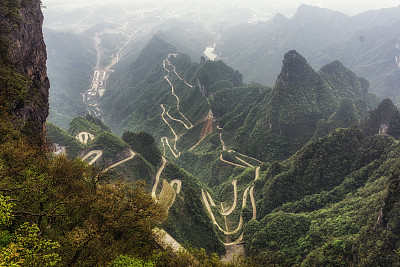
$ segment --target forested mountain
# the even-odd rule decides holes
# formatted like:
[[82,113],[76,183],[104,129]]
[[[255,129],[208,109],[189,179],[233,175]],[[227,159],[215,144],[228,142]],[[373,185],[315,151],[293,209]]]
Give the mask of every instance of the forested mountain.
[[[191,62],[189,57],[178,53],[175,48],[164,41],[158,36],[154,36],[135,61],[110,77],[109,90],[103,99],[103,107],[113,128],[122,131],[129,129],[136,131],[143,129],[155,136],[165,154],[210,186],[211,197],[203,196],[203,203],[207,208],[221,238],[230,241],[243,238],[247,255],[260,255],[270,263],[287,265],[300,264],[312,265],[347,264],[358,262],[390,262],[398,258],[392,251],[384,256],[375,256],[367,252],[390,251],[398,247],[398,238],[393,238],[396,226],[386,233],[380,230],[382,223],[374,224],[384,202],[393,201],[385,216],[389,224],[395,223],[395,209],[393,197],[386,194],[396,176],[394,168],[387,171],[384,176],[377,175],[397,159],[397,144],[398,112],[390,100],[384,100],[378,107],[379,99],[368,92],[369,83],[335,60],[316,72],[298,52],[291,50],[284,55],[282,69],[272,89],[256,84],[244,85],[240,74],[220,61],[214,62],[202,60],[200,64]],[[234,208],[234,212],[225,217],[226,230],[244,224],[243,237],[239,236],[240,232],[223,230],[220,226],[223,220],[224,206],[236,201],[236,195],[247,197],[249,190],[255,194],[256,207],[246,206],[244,199],[242,209]],[[385,245],[372,245],[385,234],[391,237]],[[214,202],[221,205],[223,211],[213,208]],[[373,228],[377,229],[373,235],[367,231]]]
[[[179,242],[183,244],[187,242],[198,248],[204,248],[209,252],[216,252],[221,253],[225,250],[216,235],[211,224],[207,219],[207,215],[202,208],[200,199],[193,196],[199,195],[202,185],[198,180],[180,168],[170,160],[163,157],[152,136],[143,132],[137,133],[125,132],[121,139],[111,133],[109,129],[99,120],[88,115],[73,119],[69,128],[68,133],[54,125],[48,124],[47,138],[49,142],[65,146],[69,155],[76,155],[97,166],[102,170],[103,180],[107,180],[112,183],[122,179],[129,183],[134,183],[140,181],[146,181],[146,190],[153,193],[160,203],[169,209],[167,221],[162,226]],[[183,183],[182,190],[180,185],[174,188],[172,181],[179,181],[179,185]],[[131,156],[131,151],[134,151],[134,157]],[[79,137],[77,141],[75,135]]]
[[[40,1],[0,1],[0,246],[0,266],[19,266],[400,266],[400,260],[400,163],[400,112],[389,98],[382,100],[369,92],[370,83],[337,60],[324,62],[318,72],[307,61],[312,47],[304,58],[297,50],[288,49],[280,54],[281,69],[272,88],[255,83],[245,84],[241,73],[221,61],[209,61],[202,56],[197,63],[181,51],[196,55],[198,47],[183,49],[190,41],[174,36],[173,32],[155,34],[139,52],[143,38],[120,59],[122,49],[117,49],[114,42],[128,44],[120,30],[111,23],[100,23],[81,35],[49,32],[49,42],[59,42],[66,46],[64,50],[55,52],[51,67],[56,79],[55,99],[65,97],[65,105],[54,103],[65,120],[64,130],[45,120],[48,114],[48,82],[45,63],[46,57],[41,29],[42,18]],[[286,36],[306,35],[301,44],[308,47],[315,33],[321,33],[333,20],[332,33],[354,20],[365,21],[364,15],[373,20],[358,28],[379,26],[384,36],[386,25],[397,21],[395,8],[352,17],[303,5],[291,20],[279,15],[268,23],[278,29],[295,21],[298,27]],[[69,89],[62,72],[79,76],[73,89]],[[68,106],[82,97],[89,114],[75,115],[83,105]],[[93,70],[94,63],[95,71],[91,88],[83,93],[86,78]],[[333,42],[348,39],[328,34],[326,38]],[[364,34],[357,41],[368,44],[370,35]],[[65,68],[80,60],[86,61],[84,65],[77,63],[77,68]],[[76,41],[80,47],[77,55],[71,44]],[[93,63],[94,50],[91,41],[95,41],[97,60]],[[380,16],[381,12],[386,12],[385,20],[372,21]],[[131,28],[131,39],[140,30]],[[393,68],[381,71],[390,76]],[[168,39],[179,39],[172,46]],[[316,35],[321,46],[325,41]],[[246,256],[233,257],[235,252]]]
[[318,69],[334,60],[340,60],[343,64],[351,69],[358,75],[367,79],[371,84],[371,91],[377,93],[381,98],[391,97],[397,104],[399,100],[397,92],[400,81],[400,70],[396,62],[399,52],[398,48],[400,32],[400,7],[365,12],[355,16],[348,16],[331,10],[305,5],[301,5],[291,19],[279,14],[267,22],[260,22],[256,24],[243,24],[232,28],[222,33],[221,42],[217,43],[216,50],[220,59],[224,60],[228,64],[243,73],[246,81],[254,81],[273,85],[278,74],[282,54],[289,50],[294,49],[306,57],[311,66]]
[[399,230],[398,217],[398,203],[399,199],[398,172],[399,147],[397,141],[386,135],[365,136],[359,129],[353,127],[349,129],[338,129],[321,139],[316,140],[308,144],[286,161],[272,164],[256,183],[256,191],[260,192],[259,197],[260,216],[257,221],[250,222],[245,229],[246,251],[251,254],[263,254],[271,258],[276,264],[291,265],[301,264],[307,266],[348,265],[354,264],[398,266],[399,256],[392,252],[398,248],[400,242],[396,236]]
[[[154,36],[135,61],[110,76],[107,92],[102,99],[102,106],[107,117],[106,121],[117,132],[128,130],[138,131],[142,130],[150,132],[159,142],[164,136],[174,138],[170,129],[163,118],[171,115],[174,119],[184,114],[183,120],[187,120],[192,126],[183,124],[175,120],[169,121],[179,138],[177,145],[178,150],[205,150],[209,152],[218,149],[219,143],[217,135],[221,132],[228,147],[261,160],[271,160],[284,159],[294,153],[312,138],[319,127],[328,127],[323,125],[336,110],[340,108],[342,100],[354,107],[355,124],[366,115],[367,111],[378,104],[377,98],[368,93],[369,83],[364,79],[358,77],[338,61],[333,62],[323,67],[319,72],[315,72],[303,57],[294,50],[285,54],[281,73],[273,89],[254,84],[242,85],[242,75],[220,61],[215,62],[205,61],[199,64],[192,62],[188,56],[178,54],[175,48],[164,41],[159,36]],[[207,133],[208,137],[203,135],[210,114],[212,117],[211,127]],[[344,122],[334,126],[347,127],[349,123]],[[336,120],[345,114],[336,112]],[[179,100],[179,110],[177,110],[177,96]],[[325,129],[325,134],[330,132]],[[191,149],[196,144],[196,149]]]

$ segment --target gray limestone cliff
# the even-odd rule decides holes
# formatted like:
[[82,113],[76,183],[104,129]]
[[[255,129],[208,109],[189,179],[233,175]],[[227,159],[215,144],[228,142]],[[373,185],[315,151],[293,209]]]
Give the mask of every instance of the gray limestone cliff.
[[46,71],[46,66],[47,54],[42,32],[43,16],[41,9],[41,1],[37,0],[0,0],[0,13],[1,37],[3,42],[7,47],[2,59],[3,65],[26,78],[28,83],[23,88],[6,83],[1,86],[9,90],[22,90],[25,92],[14,92],[16,96],[23,94],[23,100],[14,99],[10,97],[8,99],[11,103],[7,110],[15,119],[23,131],[40,142],[44,139],[45,133],[45,122],[49,111],[48,97],[50,84]]

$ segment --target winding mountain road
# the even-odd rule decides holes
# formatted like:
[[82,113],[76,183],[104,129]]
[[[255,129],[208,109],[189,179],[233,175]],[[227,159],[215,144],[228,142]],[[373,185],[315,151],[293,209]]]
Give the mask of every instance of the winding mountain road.
[[224,211],[224,208],[222,202],[221,203],[221,215],[226,216],[230,215],[235,209],[237,204],[237,180],[234,180],[232,183],[232,184],[234,188],[234,201],[230,209],[226,211]]
[[168,146],[171,152],[176,159],[182,154],[177,148],[177,142],[179,137],[172,126],[167,120],[165,114],[170,120],[175,121],[180,123],[188,130],[194,127],[189,119],[181,112],[180,107],[180,101],[179,96],[175,93],[175,89],[170,79],[171,71],[166,66],[171,66],[175,75],[188,86],[192,88],[193,86],[186,82],[176,71],[176,67],[169,61],[172,56],[176,57],[178,55],[170,53],[163,61],[162,64],[163,68],[167,71],[167,75],[164,76],[164,79],[167,81],[171,88],[171,94],[175,97],[176,101],[176,109],[180,115],[182,119],[178,119],[173,117],[169,114],[170,109],[166,110],[164,104],[161,104],[162,112],[161,116],[164,122],[170,129],[174,136],[174,143],[173,148],[169,145],[168,137],[165,136],[161,138],[161,143],[162,141],[164,152],[164,156],[166,151],[165,146]]
[[130,154],[130,156],[112,165],[103,170],[101,173],[104,173],[108,171],[113,168],[114,168],[119,165],[134,158],[136,154],[131,150],[130,151],[131,156]]
[[231,153],[235,153],[243,157],[249,158],[253,160],[258,162],[258,163],[262,164],[263,162],[253,157],[242,154],[234,150],[230,150],[227,152]]
[[170,184],[173,188],[175,184],[176,186],[176,193],[179,194],[181,190],[182,185],[182,181],[178,179],[175,179],[171,181]]
[[89,152],[81,159],[84,161],[90,157],[94,155],[97,155],[87,164],[91,165],[95,162],[102,156],[103,152],[100,150],[94,150]]
[[[103,154],[103,151],[101,150],[94,150],[89,152],[81,159],[84,161],[94,155],[96,156],[87,163],[90,165],[94,164]],[[108,167],[101,171],[101,173],[104,173],[117,166],[124,163],[125,162],[130,160],[133,159],[136,154],[131,150],[129,150],[130,152],[130,156]],[[86,132],[80,132],[76,137],[79,141],[85,144],[87,144],[87,143],[89,139],[93,140],[94,139],[94,135],[90,133]]]
[[80,141],[81,143],[86,144],[88,143],[89,139],[92,140],[94,139],[94,135],[90,133],[86,132],[80,132],[76,137],[76,139]]
[[169,114],[169,110],[170,110],[169,108],[166,112],[166,115],[172,120],[179,122],[184,125],[184,127],[188,130],[192,128],[193,126],[194,125],[188,126],[182,121],[182,120],[174,118]]
[[[172,66],[176,75],[179,79],[184,80],[176,73],[175,66],[170,63],[169,60],[170,56],[175,55],[176,57],[176,54],[169,54],[167,58],[165,60],[164,58],[163,65],[164,69],[169,73],[163,77],[169,84],[171,88],[171,93],[176,99],[177,104],[176,106],[177,110],[184,119],[188,122],[190,126],[189,127],[185,124],[184,124],[187,129],[189,129],[193,127],[192,123],[188,120],[186,116],[180,111],[180,100],[178,96],[179,95],[176,95],[174,87],[172,83],[169,79],[170,71],[167,67],[166,69],[166,63],[167,61],[167,65]],[[193,86],[189,85],[187,85],[191,87]]]
[[245,168],[247,168],[246,166],[238,164],[228,161],[224,159],[222,154],[220,154],[220,159],[221,161],[234,166]]
[[173,128],[168,122],[165,118],[166,111],[164,105],[165,104],[162,104],[160,105],[163,111],[162,112],[161,116],[164,122],[170,129],[174,136],[174,147],[172,148],[169,143],[168,138],[165,136],[161,138],[161,141],[163,145],[164,149],[164,156],[165,154],[165,145],[167,145],[174,156],[176,158],[178,158],[181,154],[181,153],[177,148],[177,142],[179,137],[178,136]]
[[[254,184],[253,184],[246,188],[243,194],[242,204],[241,211],[239,219],[239,223],[236,229],[232,231],[229,231],[227,223],[226,216],[229,216],[236,209],[237,203],[237,179],[232,182],[234,189],[234,201],[232,207],[226,212],[222,203],[220,203],[221,207],[220,212],[219,210],[220,215],[224,216],[225,226],[226,230],[221,227],[216,220],[213,212],[211,206],[215,207],[215,204],[210,194],[202,189],[202,199],[205,206],[210,216],[212,221],[217,227],[223,233],[228,236],[234,234],[235,234],[241,230],[243,226],[243,218],[242,213],[247,204],[247,196],[249,195],[252,207],[252,220],[256,219],[256,204],[254,194]],[[228,152],[234,154],[234,153],[242,157],[248,158],[259,163],[263,163],[257,159],[237,152],[233,150],[229,150]],[[241,243],[243,239],[243,232],[236,241],[229,243],[224,243],[225,246],[230,246],[237,245]],[[234,166],[245,168],[247,168],[246,166],[227,161],[223,158],[223,156],[221,152],[220,157],[221,161]],[[254,166],[238,156],[234,155],[236,159],[248,166],[254,168]],[[220,132],[220,138],[222,146],[224,151],[227,151],[222,139],[222,129],[218,124],[217,128]],[[258,180],[259,178],[260,167],[259,166],[255,168],[255,176],[254,181]]]
[[[203,188],[202,190],[202,198],[208,212],[211,217],[213,224],[215,224],[219,230],[225,234],[226,235],[230,235],[234,234],[238,232],[242,229],[243,224],[243,220],[242,213],[240,214],[239,223],[238,227],[235,230],[231,231],[227,231],[222,228],[218,223],[216,220],[209,203],[207,199],[206,193],[205,192]],[[247,192],[248,190],[245,191],[247,198]]]
[[163,155],[162,160],[162,164],[158,171],[157,170],[156,176],[156,180],[153,186],[151,194],[153,198],[153,199],[157,199],[156,195],[156,191],[159,183],[160,176],[166,165],[166,161],[167,162],[165,157]]

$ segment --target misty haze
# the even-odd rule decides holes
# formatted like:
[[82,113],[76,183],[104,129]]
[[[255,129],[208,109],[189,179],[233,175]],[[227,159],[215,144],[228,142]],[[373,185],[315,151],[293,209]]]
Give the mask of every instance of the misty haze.
[[85,0],[0,0],[0,266],[392,266],[400,266],[400,6],[398,0],[284,0],[280,1],[244,0]]

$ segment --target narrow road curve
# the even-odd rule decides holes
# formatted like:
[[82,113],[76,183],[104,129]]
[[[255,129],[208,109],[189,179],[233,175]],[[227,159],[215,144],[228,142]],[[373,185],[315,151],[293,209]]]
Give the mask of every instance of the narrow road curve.
[[95,162],[102,156],[103,152],[100,150],[94,150],[89,152],[81,159],[84,161],[88,158],[92,156],[93,155],[97,155],[87,164],[91,165]]
[[222,138],[222,130],[220,133],[220,140],[222,147],[223,151],[227,151],[225,150],[227,149],[225,144]]
[[230,243],[222,243],[226,246],[228,246],[237,245],[241,243],[243,239],[244,234],[242,233],[239,238],[235,241]]
[[179,137],[178,136],[171,125],[168,122],[165,118],[166,111],[164,105],[165,104],[162,104],[160,105],[163,111],[161,116],[165,124],[167,124],[174,136],[174,146],[173,150],[169,144],[168,138],[164,136],[164,137],[161,138],[164,148],[164,156],[165,154],[165,144],[167,144],[175,158],[179,157],[181,153],[177,148],[177,142]]
[[[203,188],[202,190],[202,198],[208,212],[211,217],[213,224],[215,224],[219,230],[225,234],[226,235],[230,235],[234,234],[238,232],[242,229],[243,225],[243,220],[242,213],[240,214],[239,223],[238,227],[235,230],[231,231],[227,231],[221,228],[217,221],[216,221],[213,213],[204,190]],[[247,190],[245,191],[246,195],[245,197],[247,197],[247,191],[249,190]]]
[[224,210],[222,205],[222,201],[221,203],[222,211],[221,210],[221,215],[226,216],[230,215],[235,209],[237,204],[237,180],[234,180],[232,183],[232,184],[234,188],[234,199],[232,207],[229,210],[225,211]]
[[181,190],[182,185],[182,181],[178,179],[175,179],[171,181],[170,184],[173,188],[174,185],[178,186],[176,188],[176,194],[179,194]]
[[174,149],[170,146],[169,142],[167,137],[163,137],[162,136],[161,141],[163,145],[163,151],[165,156],[166,149],[165,151],[165,146],[169,146],[168,147],[175,158],[178,158],[181,154],[181,152],[175,153]]
[[252,220],[255,220],[256,218],[256,204],[254,196],[254,185],[253,185],[250,190],[250,198],[251,200],[253,213]]
[[[88,158],[94,155],[97,155],[87,164],[91,165],[95,162],[102,156],[103,152],[100,150],[94,150],[89,152],[81,159],[84,161]],[[132,159],[133,159],[136,154],[131,150],[130,151],[130,156],[108,167],[100,172],[101,173],[105,173],[111,169],[123,163]]]
[[131,156],[130,154],[130,156],[112,165],[103,170],[101,173],[105,173],[111,169],[123,163],[132,159],[133,159],[136,154],[131,150],[130,151]]
[[207,195],[209,200],[212,207],[216,207],[216,205],[208,191],[207,190]]
[[[172,95],[176,98],[177,102],[177,109],[181,116],[190,124],[190,128],[194,127],[193,126],[191,122],[184,116],[180,110],[180,101],[179,97],[175,94],[174,86],[173,85],[169,79],[170,71],[166,66],[167,65],[172,66],[177,77],[181,80],[184,80],[176,73],[175,68],[175,66],[170,63],[169,58],[172,56],[177,56],[177,54],[169,54],[165,60],[164,58],[163,64],[163,68],[169,73],[163,77],[168,82],[171,87],[171,91]],[[187,86],[191,86],[191,87],[193,86],[189,85]]]
[[234,156],[235,158],[248,166],[252,168],[253,168],[255,167],[244,160],[236,156]]
[[246,157],[256,161],[260,163],[261,165],[263,162],[253,157],[242,154],[234,150],[230,150],[227,152],[231,153],[235,153],[243,157]]
[[[214,207],[216,206],[208,191],[206,194],[203,188],[202,191],[202,199],[205,206],[210,216],[212,221],[217,227],[221,231],[226,235],[231,235],[236,233],[242,229],[243,225],[243,220],[242,213],[247,203],[247,196],[250,195],[250,198],[253,212],[252,216],[252,220],[256,219],[256,204],[254,196],[254,184],[253,184],[246,188],[243,194],[242,206],[239,220],[239,224],[237,228],[233,231],[229,231],[226,216],[230,215],[235,209],[237,205],[237,180],[233,181],[234,187],[234,202],[231,208],[226,212],[222,203],[220,203],[221,206],[220,213],[224,218],[225,226],[226,230],[222,229],[215,219],[215,217],[211,208],[210,205]],[[243,159],[239,157],[247,158],[262,164],[263,162],[255,158],[245,155],[233,150],[229,150],[228,152],[234,154],[235,159],[236,159],[245,165],[239,164],[225,160],[222,153],[220,155],[220,160],[228,164],[238,167],[245,168],[249,167],[254,168],[254,166]],[[216,127],[219,132],[221,146],[223,151],[228,151],[222,137],[223,130],[218,123]],[[243,239],[243,232],[236,241],[229,243],[224,243],[225,246],[230,246],[237,245],[241,243]],[[211,106],[209,100],[206,96],[205,88],[200,83],[198,80],[198,85],[202,94],[207,100],[210,107],[210,111],[212,114]],[[255,181],[259,179],[259,175],[260,167],[258,166],[255,170]]]
[[86,144],[88,143],[89,139],[92,140],[94,139],[94,135],[90,133],[86,132],[80,132],[76,137],[76,139],[80,141],[81,143]]
[[152,194],[153,199],[157,200],[156,194],[156,190],[158,186],[159,182],[160,176],[166,165],[166,161],[167,162],[165,157],[162,157],[162,164],[160,168],[156,174],[156,180],[153,186],[151,196]]
[[169,108],[166,112],[166,115],[172,120],[179,122],[184,125],[184,127],[188,130],[192,128],[194,126],[190,126],[192,127],[186,125],[183,121],[172,117],[169,113],[169,109],[170,110]]
[[[242,229],[243,225],[243,220],[242,213],[247,204],[247,197],[249,194],[252,207],[252,220],[256,220],[256,203],[254,195],[254,184],[253,184],[246,188],[243,194],[242,204],[238,227],[233,231],[229,231],[227,224],[226,217],[232,213],[235,209],[237,205],[237,180],[235,180],[231,183],[234,185],[234,202],[230,210],[225,211],[222,202],[220,213],[224,217],[226,230],[222,229],[222,227],[218,224],[212,211],[211,206],[215,207],[215,203],[209,193],[202,189],[202,199],[205,206],[211,218],[212,222],[216,225],[218,229],[226,235],[231,235],[236,233]],[[240,237],[235,241],[231,243],[224,243],[225,246],[236,245],[242,242],[243,236],[243,232]],[[258,180],[259,178],[260,167],[255,167],[255,177],[254,181]],[[237,164],[223,160],[221,153],[220,158],[221,160],[231,165],[238,166]],[[236,158],[246,164],[251,165],[239,158]],[[229,153],[233,153],[236,151],[230,150]],[[246,166],[238,165],[244,167]]]
[[[170,80],[169,79],[167,74],[165,77],[164,75],[164,79],[170,84],[171,88],[171,94],[176,98],[177,104],[177,109],[181,116],[190,124],[189,129],[193,127],[192,123],[186,118],[180,110],[180,101],[179,97],[175,94],[174,87]],[[187,128],[186,124],[184,124],[186,128]]]
[[[176,67],[172,64],[171,63],[169,59],[171,57],[169,56],[167,59],[166,63],[168,63],[166,64],[172,66],[174,72],[176,76],[188,86],[191,88],[193,88],[193,85],[190,84],[186,82],[186,80],[180,77],[180,76],[176,71]],[[172,56],[176,57],[178,55],[176,54],[169,54]]]
[[259,178],[260,167],[257,167],[255,171],[255,180],[256,182]]
[[220,159],[221,161],[234,166],[245,168],[247,168],[246,166],[238,164],[228,161],[224,159],[222,154],[220,154]]
[[165,136],[161,138],[161,143],[162,141],[164,152],[164,156],[166,151],[165,146],[168,146],[171,152],[176,159],[182,154],[177,148],[177,142],[179,137],[171,125],[166,119],[165,115],[171,120],[181,123],[187,130],[193,128],[193,124],[190,121],[180,110],[180,100],[178,96],[175,92],[174,86],[170,80],[169,76],[171,72],[167,67],[167,65],[172,67],[173,71],[178,79],[182,80],[188,86],[192,88],[193,86],[189,84],[176,72],[176,68],[170,61],[171,56],[177,57],[177,54],[168,54],[167,58],[164,59],[162,63],[163,68],[169,73],[163,77],[169,84],[171,88],[171,93],[176,99],[176,108],[180,115],[183,120],[172,117],[169,113],[170,109],[166,110],[164,104],[161,104],[162,112],[161,116],[165,124],[167,124],[174,136],[174,142],[173,149],[169,144],[168,137]]

